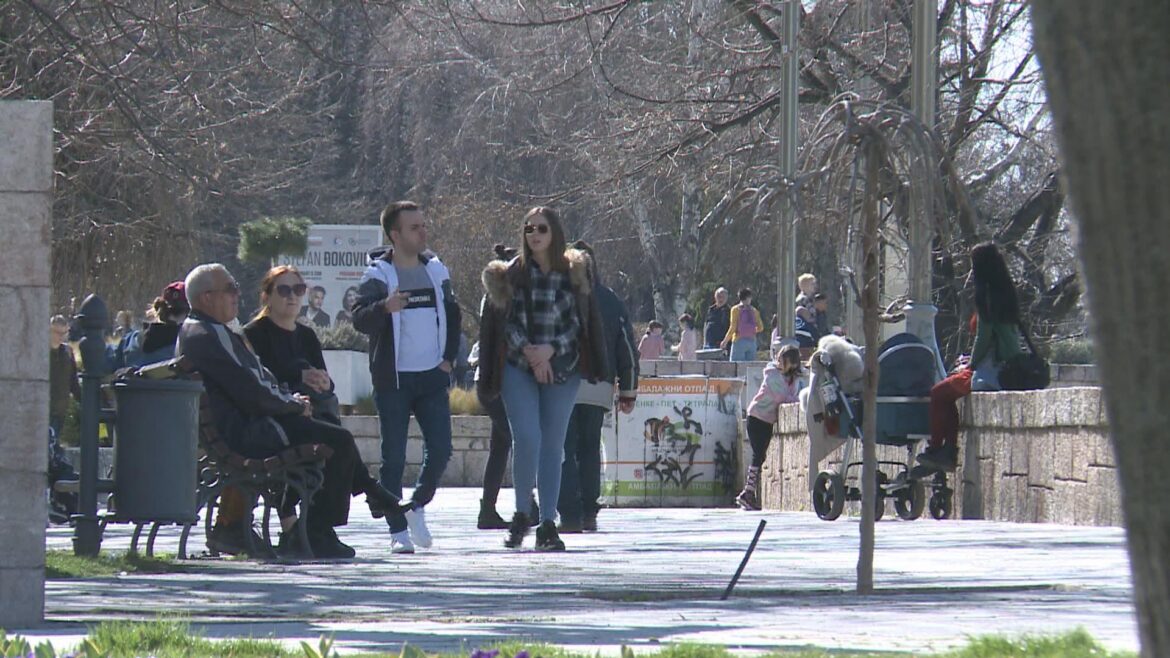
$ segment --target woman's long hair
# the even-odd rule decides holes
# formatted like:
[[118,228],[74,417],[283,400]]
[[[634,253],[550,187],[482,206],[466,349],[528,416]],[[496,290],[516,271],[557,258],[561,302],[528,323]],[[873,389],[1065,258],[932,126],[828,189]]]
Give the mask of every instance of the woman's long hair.
[[1016,290],[1006,263],[995,244],[990,241],[976,245],[971,252],[972,277],[975,293],[975,306],[980,319],[992,322],[1008,324],[1018,323],[1020,318]]
[[274,292],[276,279],[281,276],[287,273],[293,273],[304,283],[303,277],[295,266],[289,265],[280,265],[270,269],[261,281],[259,298],[260,308],[252,319],[255,320],[268,316],[270,311],[269,304],[270,297]]
[[[564,254],[566,247],[565,235],[558,213],[551,208],[543,206],[537,206],[528,211],[524,217],[524,225],[528,224],[530,219],[538,215],[543,216],[549,225],[551,238],[548,250],[551,269],[560,272],[568,272],[568,261]],[[520,262],[526,269],[532,257],[532,252],[527,242],[527,236],[524,232],[522,226],[520,239],[522,246],[520,254]]]

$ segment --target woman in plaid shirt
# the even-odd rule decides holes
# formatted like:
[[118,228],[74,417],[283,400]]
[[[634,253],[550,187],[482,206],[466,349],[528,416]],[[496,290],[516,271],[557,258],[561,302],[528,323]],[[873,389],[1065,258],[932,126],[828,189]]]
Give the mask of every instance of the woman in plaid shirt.
[[565,436],[581,378],[593,381],[612,379],[603,342],[601,316],[593,296],[588,256],[582,251],[567,249],[563,229],[556,211],[540,206],[525,214],[522,238],[523,252],[510,262],[492,261],[482,274],[488,300],[481,323],[479,393],[488,400],[501,395],[513,434],[513,478],[517,504],[505,546],[518,549],[531,526],[525,511],[532,509],[531,491],[537,485],[541,520],[536,533],[536,550],[565,550],[555,525]]

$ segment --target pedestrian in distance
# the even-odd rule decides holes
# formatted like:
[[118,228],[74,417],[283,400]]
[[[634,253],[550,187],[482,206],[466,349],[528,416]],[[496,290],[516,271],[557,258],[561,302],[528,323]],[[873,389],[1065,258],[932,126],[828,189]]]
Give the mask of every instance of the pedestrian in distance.
[[649,323],[645,333],[639,342],[638,349],[641,359],[650,360],[658,359],[665,353],[666,349],[664,334],[664,325],[660,322],[652,319]]
[[730,310],[730,324],[721,346],[730,350],[730,361],[736,362],[751,361],[755,360],[757,349],[757,334],[764,330],[759,312],[752,304],[752,290],[743,287],[738,294],[739,303]]
[[720,287],[714,291],[713,298],[714,303],[707,309],[704,328],[704,348],[713,349],[721,347],[721,343],[727,332],[730,325],[730,309],[727,305],[728,299],[728,292],[726,288]]
[[684,313],[678,317],[680,332],[680,341],[674,348],[680,361],[692,361],[697,359],[696,354],[698,339],[694,323],[694,318],[688,313]]

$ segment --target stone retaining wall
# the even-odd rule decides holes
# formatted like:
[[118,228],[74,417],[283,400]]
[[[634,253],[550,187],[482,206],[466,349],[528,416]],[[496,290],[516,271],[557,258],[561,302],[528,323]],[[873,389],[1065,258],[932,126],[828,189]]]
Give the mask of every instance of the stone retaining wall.
[[[490,420],[487,416],[452,416],[452,455],[441,481],[441,486],[482,486],[484,470],[489,452]],[[363,460],[376,476],[381,462],[381,446],[377,416],[347,416],[342,419],[343,425],[353,433]],[[423,443],[418,423],[412,418],[409,425],[404,483],[411,485],[416,481],[421,466],[423,451]],[[511,486],[510,465],[505,476],[505,486]]]
[[[1101,390],[1095,387],[1067,387],[1030,392],[976,393],[961,401],[960,466],[952,485],[955,489],[955,517],[1023,522],[1047,522],[1086,525],[1121,525],[1120,497]],[[764,467],[762,497],[765,508],[795,511],[811,511],[808,477],[808,441],[803,418],[796,404],[782,408],[777,439]],[[905,449],[879,445],[879,459],[905,460]],[[820,468],[835,468],[842,456],[839,449]],[[847,512],[858,514],[858,503],[848,504]],[[853,460],[860,461],[859,449]]]
[[[1026,393],[976,393],[961,402],[961,470],[955,498],[955,517],[1094,525],[1120,525],[1122,520],[1114,465],[1100,390],[1093,387],[1066,387]],[[766,508],[810,512],[807,472],[808,439],[796,405],[787,405],[781,412],[779,440],[774,443],[765,467],[762,497]],[[443,486],[480,486],[488,454],[490,419],[482,416],[457,416],[452,418],[453,454],[442,480]],[[737,364],[713,361],[684,363],[665,361],[642,362],[645,375],[700,374],[717,377],[743,377],[758,382],[760,363]],[[348,415],[342,422],[353,434],[366,464],[375,475],[381,460],[377,417]],[[422,440],[416,421],[410,423],[404,483],[414,483],[422,461]],[[880,459],[905,461],[906,450],[879,446]],[[838,452],[820,467],[835,466],[840,457]],[[755,392],[756,385],[748,384],[745,397]],[[109,461],[108,449],[103,449],[103,464]],[[846,508],[856,513],[856,503]],[[510,487],[510,472],[504,484]]]

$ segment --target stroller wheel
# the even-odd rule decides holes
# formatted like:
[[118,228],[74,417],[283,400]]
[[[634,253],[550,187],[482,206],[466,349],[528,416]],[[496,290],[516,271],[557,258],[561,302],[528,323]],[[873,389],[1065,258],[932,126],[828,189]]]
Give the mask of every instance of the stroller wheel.
[[948,490],[938,491],[931,495],[929,502],[929,507],[932,518],[939,520],[945,520],[951,516],[953,509],[952,493]]
[[907,486],[897,492],[894,501],[895,510],[900,519],[907,520],[915,520],[921,517],[926,505],[925,487],[920,480],[912,480]]
[[814,482],[812,497],[813,506],[819,518],[828,521],[832,521],[839,517],[844,508],[846,494],[843,478],[838,474],[826,471],[821,471]]

